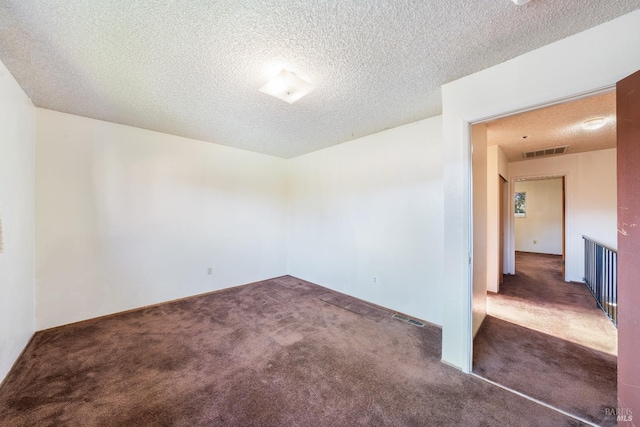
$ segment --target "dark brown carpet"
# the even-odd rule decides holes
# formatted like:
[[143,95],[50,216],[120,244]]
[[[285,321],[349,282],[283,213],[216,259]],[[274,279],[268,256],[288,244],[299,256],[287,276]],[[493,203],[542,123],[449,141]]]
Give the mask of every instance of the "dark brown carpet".
[[[500,293],[508,297],[507,301],[516,307],[505,318],[519,314],[533,324],[527,328],[527,322],[514,323],[491,315],[487,317],[474,341],[474,372],[482,376],[600,425],[615,425],[615,418],[607,415],[606,409],[617,407],[616,356],[597,349],[609,343],[607,335],[615,330],[604,314],[595,306],[595,302],[584,285],[563,282],[560,276],[560,257],[536,254],[517,253],[517,275],[506,277]],[[505,312],[501,305],[506,303],[502,298],[489,312],[498,315]],[[584,321],[591,325],[591,331],[586,331],[571,323]],[[571,337],[574,342],[568,341],[567,336]],[[571,327],[575,333],[569,334]],[[501,299],[499,295],[491,298]]]
[[577,421],[440,363],[441,329],[432,325],[421,328],[390,318],[392,313],[335,292],[291,277],[285,277],[37,333],[0,389],[0,425],[5,426],[62,425],[77,426],[185,426],[204,425],[237,426],[345,426],[362,425],[425,426],[576,426]]

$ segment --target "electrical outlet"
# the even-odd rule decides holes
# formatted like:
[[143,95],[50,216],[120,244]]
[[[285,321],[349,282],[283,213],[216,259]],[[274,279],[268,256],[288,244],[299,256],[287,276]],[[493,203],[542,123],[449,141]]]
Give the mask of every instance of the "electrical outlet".
[[373,284],[376,285],[378,284],[378,277],[374,275],[373,278]]
[[207,270],[207,275],[211,275],[213,274],[213,270],[212,267],[209,267]]

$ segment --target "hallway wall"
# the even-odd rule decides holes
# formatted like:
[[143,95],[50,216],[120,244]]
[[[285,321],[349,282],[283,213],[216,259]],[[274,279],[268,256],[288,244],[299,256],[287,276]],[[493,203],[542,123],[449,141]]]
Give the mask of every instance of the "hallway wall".
[[[500,244],[505,242],[500,242],[501,234],[500,212],[503,202],[500,198],[501,190],[503,183],[502,179],[508,180],[508,162],[504,154],[498,145],[488,145],[487,150],[487,228],[487,241],[486,254],[490,257],[488,262],[486,271],[487,291],[498,293],[500,281],[503,271],[500,271]],[[505,223],[509,224],[508,210],[504,210]],[[504,254],[508,253],[508,249],[505,244],[504,250]],[[486,141],[490,144],[491,141]]]
[[488,207],[488,170],[487,129],[485,124],[477,124],[472,126],[472,134],[473,148],[472,152],[473,186],[473,249],[474,253],[473,266],[472,325],[474,337],[476,335],[486,316],[487,284],[487,268],[488,260],[495,258],[495,252],[489,252],[488,243],[488,220],[489,216]]
[[522,177],[556,176],[566,174],[566,263],[565,280],[582,282],[584,273],[584,243],[581,236],[585,235],[613,248],[617,248],[616,149],[603,150],[509,163],[510,176],[512,180]]
[[562,178],[522,181],[515,182],[514,193],[526,192],[526,216],[514,218],[515,250],[518,251],[558,255],[562,255]]

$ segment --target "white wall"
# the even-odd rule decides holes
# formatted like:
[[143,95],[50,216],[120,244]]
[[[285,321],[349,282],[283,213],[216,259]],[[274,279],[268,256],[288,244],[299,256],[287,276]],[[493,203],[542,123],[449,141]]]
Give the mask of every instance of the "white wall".
[[468,257],[470,253],[470,133],[469,124],[553,102],[607,87],[640,68],[640,11],[636,11],[609,22],[443,86],[443,128],[445,169],[445,226],[445,300],[442,356],[444,361],[469,372],[471,368],[472,341],[471,336],[471,293]]
[[475,337],[486,316],[487,270],[488,260],[493,258],[494,253],[488,253],[487,228],[488,215],[487,207],[488,186],[487,131],[485,124],[475,124],[472,129],[473,150],[472,154],[473,172],[473,248],[475,256],[473,260],[473,287],[472,318],[473,336]]
[[[524,217],[515,217],[514,221],[515,235],[515,245],[516,251],[561,255],[562,251],[562,178],[543,179],[524,181],[516,181],[514,185],[515,193],[522,192],[526,193],[525,205],[526,213]],[[615,185],[611,190],[615,191]]]
[[617,216],[616,149],[609,149],[591,152],[574,154],[510,163],[509,168],[511,179],[531,177],[566,175],[565,216],[565,281],[582,281],[584,273],[584,256],[582,235],[586,235],[613,248],[617,248]]
[[0,253],[0,382],[1,382],[35,331],[34,302],[34,228],[35,124],[35,108],[2,63],[0,61],[0,219],[2,223],[2,249]]
[[[443,361],[468,371],[471,359],[470,214],[470,123],[536,106],[605,87],[640,68],[640,10],[610,22],[443,86],[443,122],[426,120],[290,161],[291,182],[291,231],[289,272],[358,296],[443,325]],[[37,237],[38,329],[72,321],[285,273],[285,246],[280,237],[285,227],[282,160],[161,134],[45,111],[38,111]],[[422,152],[423,164],[402,154],[411,150],[393,150],[394,144],[418,139],[411,127],[425,127]],[[441,193],[444,157],[444,216],[437,196]],[[379,288],[370,287],[373,269],[380,278]],[[382,147],[369,153],[362,140]],[[12,175],[11,192],[21,186]],[[215,268],[212,278],[204,275],[208,266]],[[386,133],[407,135],[396,141]],[[8,109],[4,95],[1,108]],[[316,192],[304,196],[306,189]],[[440,143],[440,125],[444,142]]]
[[[487,291],[497,293],[499,290],[500,279],[502,272],[499,271],[500,261],[500,239],[501,235],[500,222],[500,207],[503,202],[500,198],[502,182],[501,177],[508,181],[508,165],[506,157],[498,145],[491,145],[487,147],[487,164],[486,168],[487,196],[486,235],[487,235],[486,252],[487,261],[486,274]],[[508,217],[505,213],[505,223]],[[504,251],[508,249],[505,246]]]
[[[37,109],[36,236],[37,329],[42,329],[133,308],[286,274],[286,168],[282,159],[213,144],[46,110]],[[209,266],[214,270],[212,275],[207,275]]]
[[[437,324],[441,324],[443,287],[443,202],[441,117],[435,117],[382,132],[292,159],[289,164],[290,202],[289,259],[289,274]],[[377,283],[373,283],[373,276],[377,276]]]

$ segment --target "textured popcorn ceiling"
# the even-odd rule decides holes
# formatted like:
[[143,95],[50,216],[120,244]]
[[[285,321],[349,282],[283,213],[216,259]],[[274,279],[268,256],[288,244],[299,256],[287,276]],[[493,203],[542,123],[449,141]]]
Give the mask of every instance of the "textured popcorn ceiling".
[[[441,113],[440,85],[446,83],[640,8],[640,0],[534,0],[520,8],[508,0],[373,0],[365,1],[153,0],[0,0],[0,58],[38,107],[135,126],[284,157],[292,157]],[[292,105],[257,91],[262,85],[284,67],[317,86],[311,94]]]
[[[522,152],[533,151],[560,146],[569,145],[568,154],[612,148],[616,147],[616,99],[615,92],[608,93],[548,107],[508,117],[487,123],[487,139],[489,145],[499,145],[509,162],[523,160]],[[586,130],[582,128],[582,123],[586,120],[603,116],[606,121],[602,128],[595,130]]]

